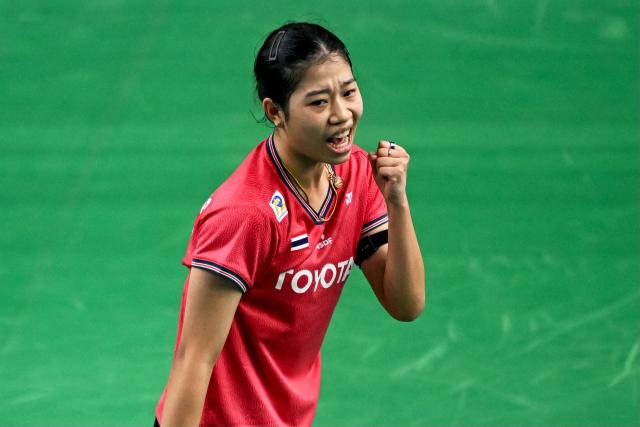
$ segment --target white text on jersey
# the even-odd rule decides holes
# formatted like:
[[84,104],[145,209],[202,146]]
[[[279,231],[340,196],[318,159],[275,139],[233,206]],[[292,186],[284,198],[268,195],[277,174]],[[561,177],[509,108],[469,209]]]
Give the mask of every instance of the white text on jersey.
[[347,260],[339,262],[335,265],[330,263],[325,264],[322,268],[312,271],[304,269],[298,271],[294,273],[294,269],[290,269],[279,274],[278,280],[275,286],[276,290],[281,290],[288,276],[291,274],[289,283],[293,291],[300,294],[307,292],[313,286],[314,293],[318,289],[318,285],[325,289],[329,288],[335,283],[344,283],[348,278],[354,263],[352,256]]
[[321,237],[322,240],[316,245],[316,249],[318,250],[330,245],[334,242],[333,241],[332,237],[325,238],[323,234]]

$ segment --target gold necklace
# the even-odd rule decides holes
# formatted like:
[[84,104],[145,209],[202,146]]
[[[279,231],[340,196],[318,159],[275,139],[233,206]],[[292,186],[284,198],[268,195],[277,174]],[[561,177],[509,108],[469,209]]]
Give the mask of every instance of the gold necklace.
[[[332,171],[328,164],[324,163],[324,168],[327,174],[328,179],[330,188],[334,193],[336,200],[330,215],[323,217],[325,218],[319,217],[324,222],[329,221],[335,212],[337,205],[337,190],[342,187],[343,183],[342,179]],[[295,175],[284,165],[284,162],[281,163],[288,174],[294,181],[298,188],[301,192],[308,204],[310,200],[306,192]]]

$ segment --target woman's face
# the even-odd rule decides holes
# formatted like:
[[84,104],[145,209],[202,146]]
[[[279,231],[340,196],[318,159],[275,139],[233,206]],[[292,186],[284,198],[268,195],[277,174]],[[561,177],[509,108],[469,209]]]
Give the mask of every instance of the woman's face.
[[328,57],[324,62],[312,65],[307,70],[290,98],[288,116],[283,126],[287,147],[292,152],[311,163],[321,162],[325,163],[338,164],[347,160],[350,154],[357,124],[363,112],[363,104],[360,92],[349,65],[341,56],[335,54]]

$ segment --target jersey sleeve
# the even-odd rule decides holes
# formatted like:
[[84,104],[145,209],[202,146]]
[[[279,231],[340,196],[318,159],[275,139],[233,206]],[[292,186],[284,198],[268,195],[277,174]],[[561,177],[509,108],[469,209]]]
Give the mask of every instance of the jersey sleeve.
[[367,158],[366,162],[367,202],[363,225],[361,231],[361,236],[365,235],[372,230],[388,222],[387,207],[383,196],[374,180],[372,167]]
[[243,207],[232,207],[208,209],[201,213],[201,217],[196,221],[189,246],[183,263],[192,267],[204,269],[220,275],[234,282],[243,292],[247,292],[260,276],[262,270],[268,263],[272,249],[276,247],[276,232],[269,218],[253,206]]

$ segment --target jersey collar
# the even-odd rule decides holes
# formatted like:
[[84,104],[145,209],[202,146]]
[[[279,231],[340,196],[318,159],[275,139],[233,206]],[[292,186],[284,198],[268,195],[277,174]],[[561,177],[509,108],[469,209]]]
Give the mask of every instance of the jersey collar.
[[[273,134],[268,137],[266,145],[267,152],[276,169],[277,173],[288,189],[298,201],[314,222],[315,224],[319,225],[324,223],[324,219],[335,197],[329,186],[323,203],[319,211],[315,211],[308,203],[287,174],[281,159],[276,150]],[[335,173],[334,165],[330,165],[331,169]]]

